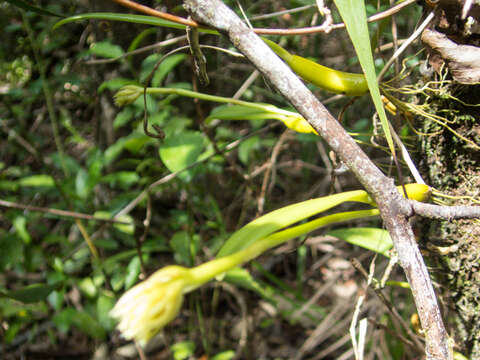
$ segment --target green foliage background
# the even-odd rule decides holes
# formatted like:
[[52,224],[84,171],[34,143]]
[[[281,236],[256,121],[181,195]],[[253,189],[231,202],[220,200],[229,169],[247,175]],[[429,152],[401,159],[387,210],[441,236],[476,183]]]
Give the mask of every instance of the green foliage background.
[[[123,108],[116,108],[111,97],[122,85],[143,82],[163,55],[185,43],[182,31],[134,24],[97,21],[74,23],[52,32],[58,18],[19,8],[16,1],[0,2],[2,37],[0,44],[0,201],[90,215],[88,220],[3,206],[0,211],[0,321],[1,353],[10,358],[62,349],[64,345],[72,345],[72,351],[87,357],[104,345],[113,353],[123,344],[108,314],[119,295],[157,268],[174,263],[191,266],[212,258],[228,235],[258,215],[304,199],[359,187],[351,175],[333,175],[332,162],[323,143],[313,134],[297,134],[264,119],[241,121],[204,123],[216,106],[173,95],[146,99],[150,133],[156,124],[165,134],[164,141],[147,136],[143,129],[144,102],[142,98]],[[218,336],[231,323],[260,314],[248,332],[249,344],[263,344],[272,358],[289,358],[292,349],[300,348],[315,324],[324,321],[341,297],[331,290],[312,305],[305,306],[332,272],[344,278],[343,285],[359,276],[327,262],[365,253],[344,243],[318,245],[313,239],[305,245],[301,242],[282,248],[276,260],[261,259],[247,269],[228,276],[226,286],[213,286],[189,297],[184,313],[165,333],[164,342],[155,349],[167,347],[169,356],[179,360],[208,353],[211,358],[230,359],[238,348],[239,331]],[[151,84],[232,96],[255,69],[243,60],[210,50],[206,50],[211,86],[199,89],[187,50],[168,57],[155,71]],[[361,71],[346,33],[276,38],[288,50],[347,71]],[[373,109],[365,96],[343,114],[343,124],[363,143],[372,135],[371,117]],[[107,2],[84,5],[78,2],[37,1],[32,4],[51,12],[70,15],[92,11],[128,11]],[[309,26],[317,11],[312,5],[306,11],[254,22],[256,27],[287,28]],[[241,99],[289,107],[259,76],[243,94]],[[383,341],[385,358],[400,358],[405,350],[396,337],[384,333],[370,345]],[[245,2],[244,7],[249,16],[279,11],[286,5],[277,1]],[[421,10],[412,8],[396,20],[400,30],[407,36]],[[332,100],[327,93],[311,88],[338,115],[350,99]],[[391,290],[407,316],[413,310],[407,290]],[[224,38],[203,36],[201,42],[234,50]],[[341,329],[324,335],[326,344],[332,344],[346,333],[347,322]],[[366,147],[381,166],[388,167],[383,150]],[[275,356],[275,338],[265,338],[271,333],[289,338]],[[148,5],[167,6],[172,13],[183,14],[179,2],[152,3]],[[367,2],[367,10],[370,15],[388,7],[388,3]],[[377,44],[391,41],[388,30],[373,39]],[[174,39],[171,44],[146,51],[143,47]],[[336,356],[349,351],[348,340],[332,353]],[[308,0],[287,2],[289,8],[315,3]],[[381,22],[370,26],[371,35],[388,25]],[[103,222],[121,212],[120,223]],[[336,321],[347,319],[350,308],[346,308]],[[388,325],[392,320],[385,314],[378,317]],[[383,55],[377,56],[376,65],[381,68]],[[269,316],[260,310],[269,303]],[[359,225],[378,226],[376,220]],[[32,344],[48,344],[38,350]]]

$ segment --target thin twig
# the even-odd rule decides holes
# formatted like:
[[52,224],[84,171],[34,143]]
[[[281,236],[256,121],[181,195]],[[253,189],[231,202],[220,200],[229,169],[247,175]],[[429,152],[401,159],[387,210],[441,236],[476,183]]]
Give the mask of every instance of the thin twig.
[[[396,52],[398,48],[398,30],[396,20],[396,18],[393,14],[391,17],[391,28],[394,51]],[[395,62],[395,74],[397,75],[400,71],[400,63],[398,59],[396,59]],[[390,0],[390,5],[394,4],[394,0]]]
[[401,46],[392,56],[385,65],[377,77],[377,81],[380,82],[385,74],[388,70],[391,65],[403,52],[415,39],[419,37],[422,32],[426,27],[430,23],[434,16],[433,10],[426,18],[418,28]]
[[238,341],[238,345],[235,351],[234,359],[242,358],[242,354],[244,353],[245,347],[247,343],[248,327],[247,308],[247,304],[243,295],[233,286],[225,282],[221,282],[220,285],[222,289],[230,293],[238,304],[240,308],[241,314],[240,333],[240,337]]
[[114,219],[108,219],[97,217],[87,214],[57,209],[41,207],[17,203],[4,200],[0,200],[0,207],[11,208],[36,212],[41,212],[55,215],[65,217],[87,220],[109,223],[126,224],[130,223]]
[[[424,350],[423,344],[421,344],[406,322],[403,319],[400,315],[397,310],[384,294],[382,290],[378,286],[378,280],[371,278],[374,280],[372,285],[372,282],[368,282],[368,286],[373,290],[375,294],[378,298],[384,305],[393,318],[401,325],[403,329],[410,337],[415,346],[418,351],[423,352]],[[353,258],[351,261],[352,265],[368,280],[370,276],[366,271],[361,264],[357,259]]]
[[[160,18],[184,25],[198,28],[202,28],[198,22],[180,17],[167,13],[156,10],[129,0],[111,0],[120,5],[137,11],[142,13]],[[345,23],[340,23],[327,26],[323,24],[319,26],[293,29],[278,29],[258,28],[254,28],[253,31],[258,34],[265,35],[301,35],[318,33],[322,32],[327,33],[331,30],[341,29],[345,27]],[[394,14],[407,6],[416,2],[416,0],[406,0],[391,8],[367,18],[368,22],[374,22],[379,21]]]
[[309,4],[311,5],[306,5],[291,9],[288,9],[270,13],[259,15],[257,15],[250,17],[250,20],[253,21],[266,19],[280,16],[285,15],[291,14],[304,11],[305,10],[307,10],[316,6],[316,4]]
[[471,219],[480,218],[480,206],[441,206],[437,205],[418,202],[419,201],[410,200],[410,203],[415,214],[432,219],[436,219],[445,220],[449,221],[455,219]]
[[270,159],[267,163],[267,167],[263,179],[260,194],[257,201],[257,217],[261,215],[264,210],[265,198],[271,174],[272,178],[272,185],[275,181],[274,177],[276,161],[279,153],[283,144],[286,139],[290,134],[289,128],[283,132],[273,149]]
[[151,223],[151,219],[152,213],[151,209],[152,207],[152,203],[151,198],[147,192],[147,203],[145,220],[143,222],[144,230],[140,238],[136,238],[137,253],[139,258],[142,276],[144,280],[147,275],[145,265],[143,259],[142,246],[145,241],[149,231]]
[[[127,214],[132,210],[146,197],[148,192],[153,190],[156,187],[166,183],[176,178],[179,174],[192,168],[209,160],[213,157],[218,155],[215,153],[201,160],[197,161],[182,169],[169,174],[163,177],[151,184],[134,199],[128,204],[120,211],[116,214],[114,218],[117,218],[123,215]],[[239,146],[242,142],[249,138],[258,134],[269,130],[273,127],[278,125],[281,123],[275,122],[261,129],[252,132],[245,136],[230,143],[223,148],[220,149],[225,152],[230,151],[234,149]]]
[[159,42],[125,53],[120,56],[110,59],[96,59],[83,62],[88,65],[94,65],[110,63],[115,62],[129,56],[137,55],[148,51],[169,46],[178,42],[182,41],[186,39],[186,35],[182,35],[177,37]]
[[257,71],[259,70],[254,70],[250,75],[245,81],[242,85],[235,93],[232,97],[234,99],[240,99],[240,98],[244,93],[253,83],[258,77],[261,74]]
[[385,331],[392,336],[398,339],[406,345],[411,347],[414,346],[413,342],[406,338],[398,332],[394,331],[387,326],[383,324],[378,322],[374,319],[372,318],[368,318],[368,321],[371,323],[376,327],[381,329]]

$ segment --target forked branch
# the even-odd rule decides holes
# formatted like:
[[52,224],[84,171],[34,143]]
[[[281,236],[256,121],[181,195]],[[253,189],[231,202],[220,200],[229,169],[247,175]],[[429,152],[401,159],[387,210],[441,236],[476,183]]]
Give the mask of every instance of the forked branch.
[[184,0],[185,6],[194,20],[216,29],[227,36],[236,48],[242,52],[253,64],[304,117],[325,140],[351,170],[377,203],[386,227],[391,236],[399,256],[400,261],[411,287],[426,338],[426,351],[427,359],[436,359],[449,360],[453,358],[448,338],[441,316],[433,288],[425,265],[416,243],[408,218],[412,211],[410,204],[397,192],[393,180],[386,177],[374,164],[323,105],[312,94],[298,78],[269,48],[259,37],[242,22],[235,13],[219,0]]

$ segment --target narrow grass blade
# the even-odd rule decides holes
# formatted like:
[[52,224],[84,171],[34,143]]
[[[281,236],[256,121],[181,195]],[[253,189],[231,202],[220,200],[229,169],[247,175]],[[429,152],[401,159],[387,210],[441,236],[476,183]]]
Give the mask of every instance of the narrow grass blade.
[[[99,13],[86,13],[73,16],[64,19],[58,22],[53,27],[53,31],[59,27],[69,23],[85,20],[96,20],[119,21],[142,24],[173,28],[185,30],[186,26],[181,24],[151,16],[116,13],[101,12]],[[219,34],[217,31],[204,28],[199,28],[198,31],[211,34]]]
[[385,136],[392,155],[396,159],[395,149],[386,114],[381,101],[380,92],[377,81],[376,76],[369,35],[366,15],[365,4],[363,0],[334,0],[336,6],[344,22],[355,49],[366,78],[369,90],[377,112],[378,113]]

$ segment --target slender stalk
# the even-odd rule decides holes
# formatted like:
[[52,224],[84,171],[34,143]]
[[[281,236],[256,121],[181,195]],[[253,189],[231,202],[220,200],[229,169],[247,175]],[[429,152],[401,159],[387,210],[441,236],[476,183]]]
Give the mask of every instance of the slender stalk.
[[276,113],[289,116],[301,116],[297,113],[286,110],[280,109],[274,106],[269,104],[265,104],[249,102],[240,100],[234,98],[211,95],[207,94],[184,89],[174,88],[146,88],[147,94],[157,95],[174,94],[181,96],[199,99],[202,100],[214,102],[230,104],[239,105],[262,110],[266,111],[270,111]]

